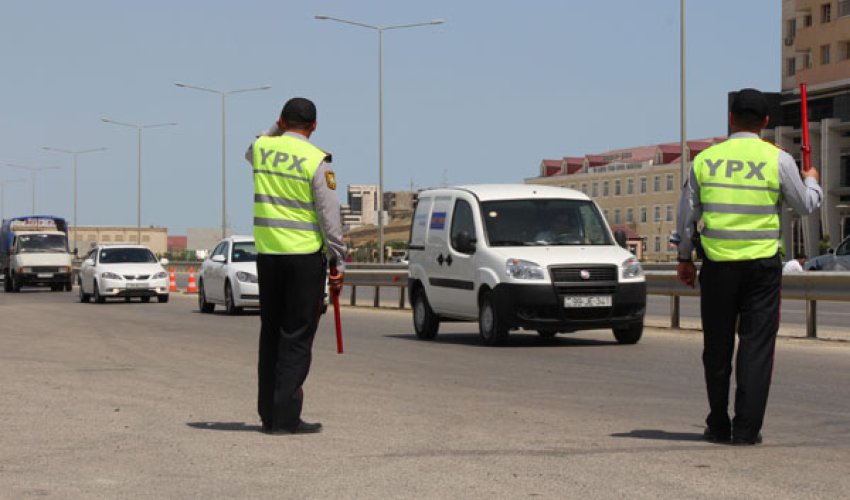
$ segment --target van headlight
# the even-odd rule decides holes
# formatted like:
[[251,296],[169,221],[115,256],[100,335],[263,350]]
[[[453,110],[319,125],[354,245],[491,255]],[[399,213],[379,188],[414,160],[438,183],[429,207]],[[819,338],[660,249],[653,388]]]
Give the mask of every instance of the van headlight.
[[101,274],[101,278],[106,279],[121,280],[122,278],[121,276],[115,273],[111,272],[104,272]]
[[151,279],[157,280],[158,279],[163,279],[168,277],[168,275],[166,272],[162,271],[161,271],[159,272],[158,272],[151,277]]
[[236,278],[241,282],[254,283],[258,283],[257,276],[254,274],[242,271],[236,272]]
[[630,257],[622,263],[622,278],[625,279],[639,278],[639,277],[643,276],[643,272],[642,267],[638,259],[634,257]]
[[519,259],[508,259],[506,262],[506,272],[509,277],[517,279],[544,279],[544,271],[537,263]]

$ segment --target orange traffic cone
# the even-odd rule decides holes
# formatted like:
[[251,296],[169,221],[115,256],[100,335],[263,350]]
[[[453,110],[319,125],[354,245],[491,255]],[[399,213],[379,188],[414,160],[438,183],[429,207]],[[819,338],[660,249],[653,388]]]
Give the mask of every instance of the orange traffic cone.
[[194,272],[194,268],[190,266],[189,273],[188,285],[186,293],[197,293],[198,291],[196,284]]
[[175,274],[173,266],[171,266],[169,272],[169,292],[176,292],[177,290],[175,276]]

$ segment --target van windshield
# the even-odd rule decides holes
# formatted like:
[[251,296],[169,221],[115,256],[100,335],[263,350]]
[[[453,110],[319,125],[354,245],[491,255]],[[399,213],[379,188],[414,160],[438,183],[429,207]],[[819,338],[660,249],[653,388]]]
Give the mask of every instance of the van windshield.
[[584,200],[548,199],[531,199],[527,200],[500,200],[481,203],[485,229],[490,246],[567,245],[612,245],[612,239],[600,213],[592,202]]
[[33,234],[31,235],[20,235],[18,238],[18,251],[21,253],[37,253],[42,252],[47,253],[62,252],[66,252],[66,242],[64,236],[56,234]]

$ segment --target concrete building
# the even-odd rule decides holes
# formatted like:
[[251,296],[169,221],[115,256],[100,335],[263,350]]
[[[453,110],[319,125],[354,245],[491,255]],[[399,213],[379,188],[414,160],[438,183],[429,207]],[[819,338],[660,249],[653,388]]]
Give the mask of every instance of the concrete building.
[[408,219],[412,218],[414,205],[417,199],[417,193],[409,191],[398,191],[394,192],[384,192],[384,208],[391,220]]
[[[631,248],[638,257],[645,261],[672,261],[676,259],[675,249],[668,245],[669,234],[675,229],[676,211],[682,183],[679,176],[680,168],[680,144],[676,142],[615,150],[578,157],[564,157],[560,160],[543,160],[539,167],[539,176],[525,179],[526,183],[565,187],[582,191],[596,201],[611,226],[625,229],[629,238]],[[693,159],[700,151],[726,138],[714,137],[687,142],[688,158],[687,172]]]
[[[786,218],[782,232],[786,235],[786,247],[796,252],[802,250],[809,256],[818,255],[818,240],[825,237],[833,248],[845,237],[850,235],[850,0],[782,0],[782,31],[781,118],[774,128],[766,131],[765,136],[788,151],[800,161],[801,124],[799,84],[807,83],[809,131],[813,164],[819,169],[825,197],[822,207],[815,215],[805,218]],[[800,242],[805,233],[805,249]]]
[[[69,226],[69,237],[72,242],[76,233],[77,247],[80,255],[84,254],[90,248],[99,244],[138,244],[139,231],[136,226]],[[161,227],[142,227],[141,232],[141,244],[151,249],[155,254],[160,255],[167,251],[167,228]]]

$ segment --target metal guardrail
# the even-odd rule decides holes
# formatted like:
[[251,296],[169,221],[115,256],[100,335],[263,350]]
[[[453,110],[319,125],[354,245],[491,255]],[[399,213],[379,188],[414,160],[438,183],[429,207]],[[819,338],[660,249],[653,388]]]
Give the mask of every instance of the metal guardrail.
[[[802,300],[806,302],[806,337],[817,338],[817,300],[850,302],[850,273],[842,272],[804,272],[783,274],[782,283],[782,298],[786,300]],[[350,304],[356,306],[356,288],[367,286],[375,288],[373,307],[380,307],[380,287],[391,287],[400,288],[398,308],[405,308],[405,289],[407,285],[407,269],[405,265],[354,265],[348,264],[344,285],[351,287]],[[647,283],[647,293],[651,295],[669,296],[671,327],[679,329],[680,325],[680,298],[684,296],[698,297],[700,293],[698,282],[695,288],[689,288],[679,282],[675,270],[650,270],[645,272]]]

